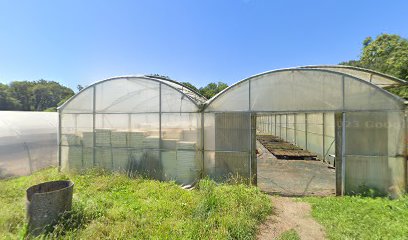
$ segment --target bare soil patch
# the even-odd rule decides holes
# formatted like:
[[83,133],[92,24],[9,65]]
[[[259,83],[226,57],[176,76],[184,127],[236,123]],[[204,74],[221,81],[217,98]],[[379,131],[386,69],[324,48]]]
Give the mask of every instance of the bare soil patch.
[[325,235],[324,228],[311,217],[311,207],[308,203],[295,201],[290,197],[270,196],[274,206],[274,212],[261,226],[257,238],[259,240],[268,240],[277,238],[286,231],[293,229],[296,231],[302,240],[309,240],[307,239],[316,240],[325,239]]

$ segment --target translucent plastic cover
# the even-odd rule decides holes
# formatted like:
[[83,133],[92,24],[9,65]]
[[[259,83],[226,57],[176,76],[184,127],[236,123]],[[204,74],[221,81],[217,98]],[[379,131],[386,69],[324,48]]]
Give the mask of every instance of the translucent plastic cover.
[[96,85],[95,89],[96,93],[96,112],[101,113],[126,113],[149,112],[159,112],[159,82],[151,81],[138,78],[125,78],[123,79],[117,79],[109,81],[106,81]]
[[[61,165],[62,169],[79,170],[95,167],[101,168],[111,171],[120,171],[135,175],[139,174],[162,180],[173,180],[182,184],[190,184],[198,178],[202,168],[202,146],[201,115],[199,105],[193,98],[201,98],[192,91],[184,91],[182,86],[176,83],[152,78],[138,77],[125,77],[105,80],[91,86],[74,97],[60,109],[61,118],[60,151]],[[88,107],[84,108],[79,107],[82,103]]]
[[[251,111],[255,112],[274,111],[294,112],[305,111],[318,111],[322,112],[329,111],[368,110],[393,110],[403,108],[402,101],[396,97],[382,89],[366,81],[344,75],[345,74],[326,71],[321,71],[313,69],[290,69],[292,70],[278,71],[263,74],[247,79],[228,89],[222,94],[208,101],[207,111]],[[250,109],[248,109],[248,101],[250,104]]]
[[58,117],[57,113],[33,112],[0,111],[0,178],[15,176],[20,176],[30,174],[35,171],[48,166],[55,166],[58,164],[57,157],[57,151],[58,149],[57,142]]
[[377,72],[367,69],[358,68],[349,66],[306,66],[308,67],[303,67],[305,68],[320,69],[333,71],[335,72],[344,73],[360,79],[371,83],[380,87],[385,87],[394,85],[398,85],[403,83],[403,81],[394,77],[390,76]]
[[245,81],[245,82],[240,83],[227,90],[223,93],[214,97],[212,102],[208,105],[205,111],[249,111],[249,82]]

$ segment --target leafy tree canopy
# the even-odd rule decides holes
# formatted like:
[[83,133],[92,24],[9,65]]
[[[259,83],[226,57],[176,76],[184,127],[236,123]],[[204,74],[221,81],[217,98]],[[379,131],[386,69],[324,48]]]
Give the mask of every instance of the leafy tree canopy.
[[214,83],[210,83],[204,87],[198,88],[188,82],[182,82],[180,83],[194,90],[202,95],[208,99],[209,99],[217,94],[223,90],[229,86],[227,84],[222,82]]
[[9,110],[20,109],[22,106],[20,102],[15,98],[12,95],[9,89],[9,86],[4,84],[1,84],[0,82],[0,109],[3,110]]
[[408,40],[401,37],[397,35],[389,34],[380,34],[374,41],[371,37],[367,37],[363,42],[363,46],[360,58],[359,60],[353,60],[345,62],[339,64],[361,67],[377,71],[394,76],[401,79],[408,80]]
[[[370,69],[387,74],[391,75],[404,80],[408,80],[408,40],[397,35],[389,34],[380,34],[374,41],[371,37],[367,37],[363,42],[363,46],[360,58],[359,60],[352,60],[340,63],[340,64],[360,67]],[[399,86],[387,87],[386,90],[401,97],[408,99],[408,86],[406,85]]]
[[33,111],[42,111],[46,110],[51,111],[55,111],[57,106],[61,101],[74,95],[74,93],[71,89],[61,85],[54,81],[47,81],[41,79],[41,80],[32,82],[28,81],[16,81],[12,82],[8,85],[0,84],[0,110],[10,110]]
[[209,99],[217,94],[223,90],[228,87],[228,85],[222,82],[217,82],[219,83],[210,83],[206,86],[199,89],[200,93],[205,97],[208,99]]

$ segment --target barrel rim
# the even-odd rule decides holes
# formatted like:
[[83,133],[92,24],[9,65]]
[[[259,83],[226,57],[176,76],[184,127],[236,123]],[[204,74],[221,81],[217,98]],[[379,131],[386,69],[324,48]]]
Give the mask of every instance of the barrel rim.
[[[27,201],[31,202],[32,198],[33,200],[34,195],[46,195],[52,193],[54,193],[66,190],[66,189],[73,188],[74,184],[74,182],[70,180],[56,180],[54,181],[50,181],[44,182],[34,185],[30,187],[26,190],[26,195]],[[60,188],[59,188],[55,190],[44,192],[38,193],[40,192],[34,192],[34,190],[32,194],[29,194],[31,190],[35,188],[41,186],[39,185],[44,185],[52,183],[56,183],[61,182],[68,183],[68,185],[64,187]]]

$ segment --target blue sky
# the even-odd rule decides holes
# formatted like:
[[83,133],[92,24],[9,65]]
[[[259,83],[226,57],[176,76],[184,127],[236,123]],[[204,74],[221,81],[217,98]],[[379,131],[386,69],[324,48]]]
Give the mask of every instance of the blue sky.
[[335,64],[343,61],[357,58],[360,52],[363,39],[368,36],[375,36],[381,33],[393,33],[408,38],[408,1],[351,1],[347,0],[337,1],[327,0],[323,1],[260,1],[256,0],[172,1],[54,1],[39,0],[35,1],[0,1],[0,82],[5,83],[16,80],[36,80],[41,79],[54,80],[75,89],[77,84],[86,85],[112,76],[155,73],[169,76],[177,81],[188,81],[198,86],[203,86],[210,82],[222,81],[231,84],[249,76],[269,70],[302,65]]

